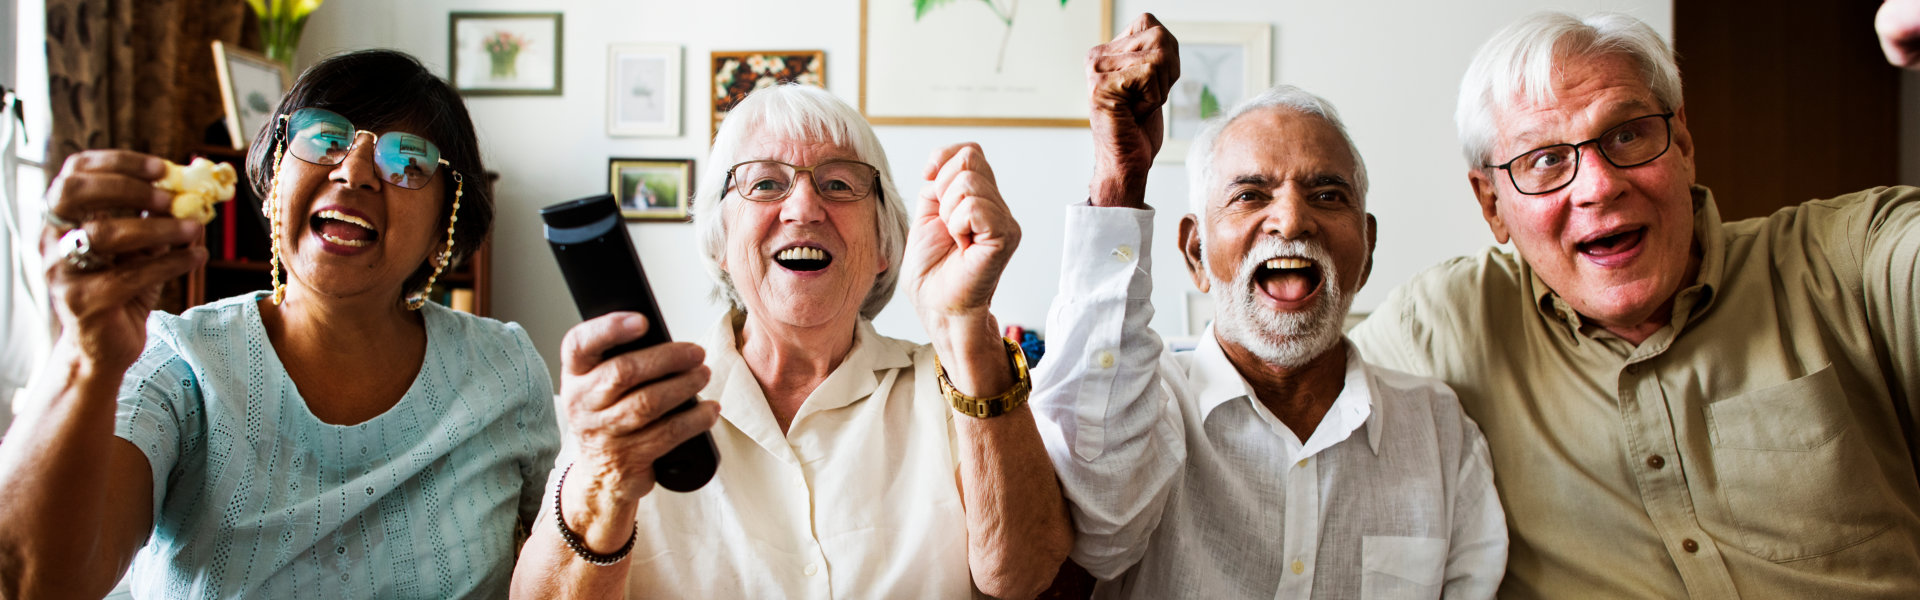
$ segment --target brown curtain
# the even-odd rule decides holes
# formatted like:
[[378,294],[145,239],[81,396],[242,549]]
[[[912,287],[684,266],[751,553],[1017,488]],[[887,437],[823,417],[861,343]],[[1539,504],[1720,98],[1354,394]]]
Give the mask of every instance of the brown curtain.
[[87,149],[119,148],[152,154],[179,161],[204,142],[208,128],[225,117],[210,45],[214,39],[242,47],[259,48],[258,33],[253,14],[241,0],[46,0],[47,49],[52,123],[46,166],[50,177],[58,172],[68,155]]

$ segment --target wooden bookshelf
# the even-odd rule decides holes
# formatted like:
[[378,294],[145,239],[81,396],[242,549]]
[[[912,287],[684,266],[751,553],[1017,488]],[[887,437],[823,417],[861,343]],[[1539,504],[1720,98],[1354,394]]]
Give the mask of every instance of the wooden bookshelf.
[[[259,204],[243,177],[234,200],[216,207],[216,217],[206,228],[204,242],[210,253],[208,261],[184,277],[175,300],[163,301],[162,308],[176,312],[217,299],[271,288],[270,263],[265,222],[259,211]],[[455,289],[470,292],[473,299],[472,314],[490,316],[491,268],[490,237],[473,253],[440,275],[430,298],[447,305]],[[182,164],[197,156],[233,164],[237,172],[245,173],[245,153],[228,147],[207,145],[195,148]],[[490,173],[487,186],[498,176]]]

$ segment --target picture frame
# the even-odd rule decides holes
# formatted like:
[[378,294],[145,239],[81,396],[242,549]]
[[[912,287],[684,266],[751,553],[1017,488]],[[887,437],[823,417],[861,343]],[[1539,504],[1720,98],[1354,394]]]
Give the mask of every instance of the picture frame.
[[708,96],[711,107],[710,135],[715,135],[726,114],[752,91],[775,84],[789,81],[825,88],[827,73],[823,50],[793,50],[789,51],[714,51],[710,53],[709,70],[710,92]]
[[607,79],[608,95],[607,131],[609,136],[653,136],[676,137],[681,135],[682,111],[682,48],[677,45],[643,44],[617,44],[609,46]]
[[1184,163],[1194,137],[1207,118],[1231,109],[1242,101],[1263,92],[1272,85],[1272,25],[1264,23],[1165,23],[1168,30],[1179,32],[1181,75],[1171,91],[1165,109],[1165,136],[1155,163]]
[[253,137],[270,124],[281,100],[289,87],[292,77],[286,66],[259,53],[225,45],[216,39],[211,44],[225,115],[226,128],[234,150],[244,150],[250,143]]
[[449,43],[450,79],[457,91],[465,96],[558,96],[563,92],[564,15],[559,12],[451,12],[449,16]]
[[1009,0],[987,0],[981,3],[891,0],[862,0],[860,6],[860,109],[872,124],[923,125],[1087,127],[1088,105],[1084,69],[1088,49],[1112,38],[1112,0],[1067,0],[1032,3],[1015,13]]
[[689,221],[695,171],[693,159],[609,158],[609,190],[620,206],[623,219],[630,221]]

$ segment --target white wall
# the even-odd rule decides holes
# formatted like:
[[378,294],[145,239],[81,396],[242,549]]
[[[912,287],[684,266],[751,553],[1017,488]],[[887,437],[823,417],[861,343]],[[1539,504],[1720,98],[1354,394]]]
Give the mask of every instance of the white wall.
[[[706,168],[706,55],[711,50],[824,48],[829,89],[851,102],[858,97],[859,1],[789,2],[770,0],[637,1],[416,0],[330,0],[312,16],[300,50],[302,65],[341,50],[388,46],[412,53],[441,73],[446,73],[448,11],[565,11],[564,97],[482,97],[469,100],[489,166],[502,174],[494,242],[494,316],[523,324],[555,370],[560,338],[578,319],[542,237],[534,212],[540,205],[606,191],[606,160],[610,156],[696,158]],[[1367,160],[1373,184],[1369,205],[1381,224],[1373,279],[1357,297],[1354,311],[1371,310],[1389,289],[1443,258],[1474,252],[1492,242],[1466,184],[1451,121],[1458,79],[1478,45],[1500,27],[1526,13],[1553,7],[1579,13],[1601,10],[1627,11],[1670,36],[1672,6],[1665,0],[1382,0],[1373,2],[1217,0],[1115,0],[1116,30],[1142,10],[1167,21],[1269,22],[1275,25],[1275,82],[1296,84],[1327,97],[1340,109]],[[918,190],[911,180],[933,149],[955,141],[977,141],[985,148],[1026,236],[995,300],[1001,322],[1039,328],[1056,289],[1063,205],[1084,199],[1091,170],[1091,141],[1085,129],[909,127],[876,128],[906,195]],[[676,139],[616,139],[605,136],[605,56],[609,43],[681,43],[686,53],[684,136]],[[687,255],[694,236],[686,224],[637,224],[631,228],[672,330],[680,340],[701,336],[722,310],[706,299],[707,279]],[[1161,207],[1156,234],[1156,328],[1167,334],[1182,334],[1182,297],[1192,287],[1172,246],[1188,180],[1178,165],[1156,167],[1149,189],[1150,201]],[[875,322],[881,333],[913,339],[926,339],[902,294]]]

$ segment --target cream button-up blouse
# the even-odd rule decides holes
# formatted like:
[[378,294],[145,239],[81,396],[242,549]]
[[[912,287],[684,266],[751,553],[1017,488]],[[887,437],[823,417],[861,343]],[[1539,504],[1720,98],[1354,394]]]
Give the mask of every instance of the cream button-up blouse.
[[738,351],[730,312],[703,340],[713,378],[699,396],[722,404],[720,420],[711,431],[722,460],[714,481],[688,495],[657,488],[642,500],[637,515],[638,538],[632,554],[628,597],[709,598],[973,598],[968,562],[966,522],[957,477],[956,435],[950,410],[937,389],[932,347],[880,336],[864,318],[857,325],[855,343],[843,362],[806,399],[783,435],[758,384]]

